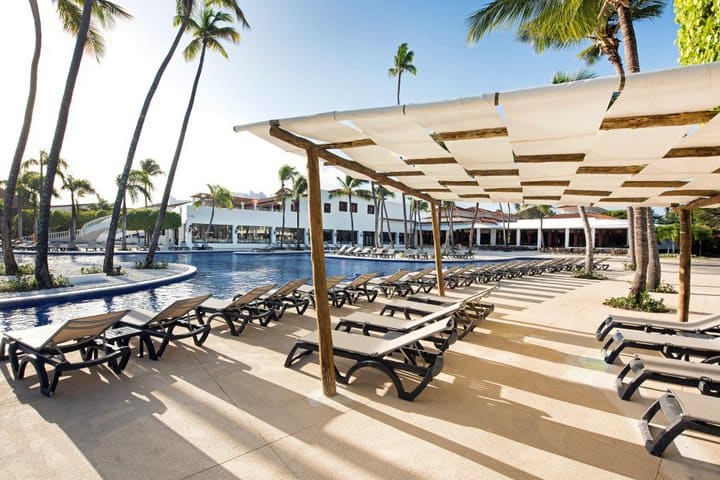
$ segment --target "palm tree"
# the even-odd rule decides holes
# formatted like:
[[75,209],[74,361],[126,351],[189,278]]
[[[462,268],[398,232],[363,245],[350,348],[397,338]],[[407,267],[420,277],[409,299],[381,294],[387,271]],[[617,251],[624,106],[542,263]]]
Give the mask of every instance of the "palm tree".
[[[127,196],[129,196],[132,202],[136,202],[141,194],[147,199],[149,194],[145,188],[148,182],[146,172],[139,170],[132,170],[129,176],[126,190],[122,205],[122,221],[121,244],[121,250],[127,250]],[[118,176],[115,182],[119,185],[121,180],[120,176]],[[113,239],[113,244],[115,243],[115,239]]]
[[[3,255],[6,271],[12,274],[16,273],[17,266],[12,249],[11,240],[11,212],[21,163],[25,150],[32,122],[37,89],[38,68],[42,45],[42,30],[37,0],[29,0],[34,26],[35,41],[33,55],[31,63],[29,87],[22,126],[10,168],[4,198],[4,204],[0,226],[2,234]],[[79,29],[81,16],[78,5],[82,5],[82,0],[57,0],[57,11],[65,30],[73,34],[77,33]],[[103,26],[110,24],[114,21],[115,16],[129,16],[121,8],[114,4],[105,0],[96,0],[93,13]],[[99,59],[104,52],[102,37],[98,30],[90,25],[86,49]]]
[[193,60],[199,55],[199,62],[190,97],[183,121],[178,141],[170,170],[168,174],[165,189],[152,235],[145,263],[149,265],[153,264],[161,230],[163,225],[172,186],[182,150],[187,129],[204,63],[205,55],[208,48],[228,59],[228,55],[220,40],[227,40],[234,44],[240,41],[240,35],[232,26],[223,26],[223,24],[232,22],[232,17],[226,13],[205,7],[197,19],[189,18],[185,20],[193,34],[193,39],[184,50],[184,56],[187,61]]
[[[528,210],[532,217],[540,219],[539,238],[539,249],[544,248],[544,242],[543,223],[544,217],[549,216],[553,214],[552,206],[548,205],[534,205],[522,204],[520,205],[516,205],[516,210]],[[558,74],[556,73],[556,79]]]
[[[378,200],[379,198],[380,216],[380,227],[381,237],[383,232],[382,223],[383,219],[385,220],[387,228],[388,236],[392,245],[392,233],[390,225],[390,221],[387,208],[386,201],[387,198],[395,198],[395,193],[387,189],[381,185],[376,185],[377,195]],[[383,240],[384,239],[380,238],[380,243],[383,244]]]
[[278,171],[278,177],[280,181],[280,189],[276,195],[282,202],[282,226],[280,240],[280,248],[282,248],[285,234],[285,226],[286,200],[289,195],[289,192],[286,187],[286,182],[290,181],[295,176],[299,174],[293,165],[283,164]]
[[[411,204],[411,216],[416,217],[416,221],[415,226],[419,225],[420,229],[418,239],[418,245],[421,250],[423,247],[422,229],[421,214],[423,212],[429,212],[429,203],[425,201],[415,199]],[[416,229],[417,232],[417,226]]]
[[197,209],[205,205],[209,202],[211,207],[211,214],[203,240],[204,244],[207,245],[210,232],[214,218],[215,210],[216,207],[223,208],[233,208],[233,196],[229,190],[217,184],[207,184],[210,194],[208,195],[201,194],[193,203],[193,207]]
[[635,239],[636,243],[635,247],[636,255],[636,270],[630,291],[630,295],[639,298],[643,291],[647,290],[647,281],[648,253],[648,245],[647,226],[646,213],[647,209],[643,207],[637,207],[634,213],[634,220],[636,236]]
[[140,168],[139,172],[143,174],[142,179],[143,194],[146,208],[148,207],[149,202],[152,202],[151,193],[154,191],[155,187],[152,181],[152,177],[161,175],[165,175],[158,163],[151,158],[146,158],[140,162]]
[[50,274],[47,257],[48,250],[50,210],[51,197],[59,159],[63,143],[75,86],[81,63],[83,52],[87,47],[88,39],[92,42],[91,16],[93,9],[97,12],[99,6],[104,5],[111,9],[107,14],[97,16],[104,26],[110,24],[115,16],[130,17],[121,8],[104,0],[84,0],[80,21],[77,25],[76,41],[63,95],[50,151],[48,155],[47,169],[40,200],[39,221],[39,227],[36,250],[35,273],[35,278],[40,288],[48,288],[52,286],[52,278]]
[[71,203],[71,225],[69,233],[69,248],[74,249],[76,248],[75,244],[76,240],[77,220],[79,208],[79,199],[87,195],[96,193],[89,180],[81,179],[76,179],[69,174],[64,180],[62,189],[70,191]]
[[406,72],[416,76],[417,72],[416,67],[412,64],[414,57],[414,52],[408,50],[408,43],[402,43],[398,48],[396,55],[395,55],[392,67],[388,69],[388,75],[391,77],[397,77],[397,104],[400,105],[400,96],[401,78],[403,73]]
[[586,252],[584,262],[584,273],[589,276],[592,275],[593,267],[593,260],[594,240],[586,211],[584,206],[578,206],[578,211],[583,223],[584,234],[585,238],[585,246]]
[[[350,217],[351,244],[355,246],[355,234],[352,207],[352,200],[353,196],[365,199],[369,199],[372,198],[372,194],[367,190],[359,188],[368,182],[364,180],[356,179],[348,175],[344,177],[336,177],[338,182],[340,183],[340,188],[334,190],[329,193],[329,198],[348,197],[348,210]],[[377,207],[375,209],[377,213]]]
[[308,186],[307,179],[302,175],[298,173],[292,177],[292,182],[289,194],[295,204],[296,216],[296,248],[300,250],[300,231],[299,227],[300,221],[300,199],[307,194]]
[[[113,269],[114,242],[120,214],[120,206],[125,197],[125,190],[146,117],[154,96],[166,69],[176,50],[189,24],[187,20],[192,16],[197,0],[176,0],[176,15],[174,19],[174,24],[179,27],[171,46],[160,65],[149,88],[139,114],[129,147],[123,170],[120,176],[121,180],[119,184],[108,232],[108,238],[103,268],[106,273],[111,273]],[[250,28],[242,11],[235,0],[206,0],[205,5],[215,5],[222,8],[227,8],[233,11],[237,20],[245,28]]]
[[476,202],[474,210],[473,218],[471,223],[471,227],[469,232],[468,247],[468,253],[471,254],[473,249],[474,241],[475,225],[478,217],[479,211],[479,204],[480,203]]
[[655,221],[652,208],[646,206],[646,224],[648,247],[647,290],[656,290],[660,285],[661,280],[660,275],[661,269],[660,265],[659,250],[655,228]]

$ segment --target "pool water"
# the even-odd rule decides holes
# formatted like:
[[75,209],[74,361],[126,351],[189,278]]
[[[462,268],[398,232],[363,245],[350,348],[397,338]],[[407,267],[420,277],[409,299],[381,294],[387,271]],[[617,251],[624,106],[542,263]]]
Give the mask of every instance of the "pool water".
[[[260,285],[271,283],[280,285],[291,279],[312,277],[309,253],[285,254],[237,255],[231,252],[214,252],[210,253],[196,253],[158,254],[157,260],[195,265],[198,273],[189,280],[155,288],[126,294],[62,303],[48,303],[29,307],[0,310],[0,331],[16,329],[45,324],[70,318],[129,308],[141,308],[153,311],[162,309],[177,299],[206,294],[211,294],[219,298],[228,299],[238,293]],[[378,272],[384,275],[392,273],[400,269],[418,269],[435,265],[431,262],[392,262],[388,261],[328,258],[325,263],[327,276],[337,275],[356,276],[363,273]],[[66,262],[74,263],[78,262],[102,265],[102,256],[53,256],[50,265]],[[141,257],[131,255],[117,257],[119,261],[138,261]]]

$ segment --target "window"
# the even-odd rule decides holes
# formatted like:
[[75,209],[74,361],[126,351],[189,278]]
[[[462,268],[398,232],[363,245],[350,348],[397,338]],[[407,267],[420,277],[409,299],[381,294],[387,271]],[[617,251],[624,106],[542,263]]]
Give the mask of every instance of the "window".
[[336,243],[345,243],[347,244],[352,243],[356,243],[357,237],[357,232],[353,231],[345,230],[336,230]]
[[191,234],[191,238],[193,242],[199,242],[207,240],[208,243],[232,243],[232,225],[217,225],[213,224],[208,232],[208,224],[191,224],[190,230]]
[[270,227],[258,226],[246,226],[240,225],[236,227],[236,239],[237,243],[270,243]]
[[276,228],[275,233],[275,243],[294,244],[299,242],[301,244],[305,243],[305,229],[300,227],[299,231],[295,228],[288,228],[286,227],[284,231],[282,228]]
[[352,204],[351,202],[351,212],[353,213],[357,213],[358,209],[358,207],[357,203],[353,202]]
[[367,205],[367,214],[375,215],[375,206],[373,205]]
[[339,211],[342,212],[347,212],[348,210],[348,203],[344,201],[340,201],[339,204]]
[[324,207],[324,213],[331,213],[331,204],[329,203],[324,203],[323,209]]
[[298,211],[299,201],[297,200],[292,200],[291,205],[291,209],[290,207],[291,212],[296,212]]
[[[326,243],[331,243],[332,241],[333,234],[333,230],[329,230],[325,229],[323,231],[323,242]],[[325,204],[328,205],[330,204]]]

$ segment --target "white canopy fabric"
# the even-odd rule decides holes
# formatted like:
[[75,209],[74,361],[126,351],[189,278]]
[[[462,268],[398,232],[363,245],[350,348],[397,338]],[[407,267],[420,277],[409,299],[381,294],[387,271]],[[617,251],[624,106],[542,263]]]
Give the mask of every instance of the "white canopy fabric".
[[[303,150],[270,135],[271,124],[318,145],[355,142],[330,151],[438,200],[534,203],[538,204],[674,206],[720,194],[720,115],[720,62],[631,75],[623,79],[612,77],[486,95],[443,102],[328,113],[234,127],[237,132],[246,131],[294,153],[303,154]],[[360,178],[368,178],[346,169],[342,171]]]

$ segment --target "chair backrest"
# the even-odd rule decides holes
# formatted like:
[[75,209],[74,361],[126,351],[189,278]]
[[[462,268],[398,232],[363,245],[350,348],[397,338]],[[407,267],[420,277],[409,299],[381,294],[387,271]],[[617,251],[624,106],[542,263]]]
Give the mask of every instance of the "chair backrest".
[[415,330],[409,332],[392,339],[383,342],[378,345],[373,353],[374,356],[383,356],[393,352],[403,347],[411,345],[419,341],[435,335],[449,328],[451,320],[449,316],[442,319]]
[[327,289],[331,289],[344,280],[345,280],[346,276],[342,275],[337,276],[327,277],[326,281],[326,285]]
[[398,271],[392,274],[387,276],[383,281],[382,283],[387,284],[393,283],[398,281],[404,277],[409,273],[410,273],[410,270],[398,270]]
[[73,319],[64,322],[46,342],[43,346],[48,347],[61,344],[69,341],[90,338],[95,338],[99,336],[106,330],[116,323],[130,311],[128,309],[123,311],[113,312],[97,315]]
[[274,292],[272,292],[271,297],[285,297],[292,294],[296,290],[307,282],[309,280],[306,278],[302,278],[288,281],[288,282],[280,287]]
[[410,280],[418,280],[423,277],[427,275],[433,271],[433,267],[429,267],[421,270],[417,272],[411,276]]
[[174,320],[183,316],[199,306],[203,302],[212,295],[203,295],[201,296],[193,297],[176,301],[157,314],[148,321],[147,324],[156,323],[154,322],[160,323]]
[[353,280],[348,284],[346,288],[349,287],[359,287],[365,284],[370,280],[380,275],[376,272],[371,273],[366,273],[359,276]]
[[256,300],[276,286],[273,283],[268,285],[260,286],[252,289],[244,294],[239,295],[234,298],[231,304],[228,308],[238,308],[248,304]]

